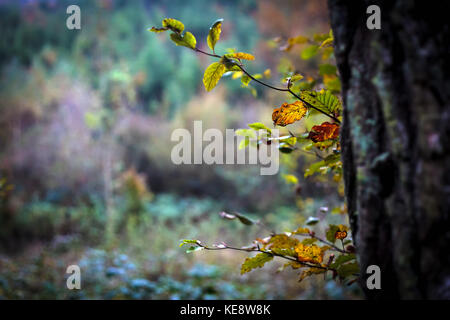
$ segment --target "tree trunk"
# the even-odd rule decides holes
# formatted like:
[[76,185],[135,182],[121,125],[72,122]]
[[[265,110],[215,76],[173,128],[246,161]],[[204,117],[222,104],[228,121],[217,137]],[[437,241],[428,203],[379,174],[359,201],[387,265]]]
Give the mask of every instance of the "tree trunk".
[[[450,227],[449,214],[450,192],[450,98],[449,55],[450,33],[445,1],[437,2],[397,0],[375,1],[353,1],[329,0],[331,23],[335,39],[335,53],[342,83],[344,108],[341,141],[348,212],[361,268],[360,283],[368,299],[450,299]],[[366,285],[367,276],[366,270],[369,265],[378,265],[381,269],[381,290],[369,290]],[[371,15],[366,13],[367,6],[377,4],[381,9],[381,30],[369,30],[366,25],[367,18]]]

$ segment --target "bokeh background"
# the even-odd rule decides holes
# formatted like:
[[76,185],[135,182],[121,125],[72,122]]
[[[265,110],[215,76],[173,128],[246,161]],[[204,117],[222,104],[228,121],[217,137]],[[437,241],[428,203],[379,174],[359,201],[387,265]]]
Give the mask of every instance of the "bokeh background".
[[[348,287],[319,276],[298,283],[296,271],[276,272],[283,262],[276,262],[243,276],[238,273],[246,253],[230,251],[187,253],[178,246],[180,239],[199,239],[208,244],[224,241],[235,246],[247,245],[256,237],[268,236],[266,230],[220,219],[219,213],[236,211],[262,221],[279,232],[296,229],[311,215],[336,223],[344,223],[342,190],[327,176],[303,178],[304,168],[315,158],[301,151],[282,156],[280,174],[261,177],[258,166],[174,166],[170,160],[172,130],[179,128],[191,128],[194,120],[202,120],[204,128],[237,129],[258,121],[272,127],[271,111],[285,100],[284,94],[256,85],[243,89],[239,80],[224,77],[213,91],[206,93],[202,83],[203,71],[213,59],[174,45],[167,36],[150,33],[147,28],[159,25],[164,17],[180,19],[197,38],[198,46],[207,52],[206,39],[210,24],[218,18],[224,18],[222,34],[215,51],[224,53],[227,48],[253,53],[257,60],[246,65],[252,73],[271,69],[271,83],[281,86],[281,75],[287,70],[301,70],[302,74],[316,76],[318,63],[316,58],[302,56],[300,49],[288,52],[278,49],[289,37],[329,32],[327,1],[258,1],[254,0],[234,1],[132,1],[110,0],[84,1],[2,1],[0,8],[0,298],[15,299],[349,299],[362,297],[355,285]],[[82,269],[82,290],[66,289],[66,267],[77,263]],[[81,7],[81,30],[68,30],[66,9],[72,3]],[[299,181],[294,181],[287,175],[295,175]]]

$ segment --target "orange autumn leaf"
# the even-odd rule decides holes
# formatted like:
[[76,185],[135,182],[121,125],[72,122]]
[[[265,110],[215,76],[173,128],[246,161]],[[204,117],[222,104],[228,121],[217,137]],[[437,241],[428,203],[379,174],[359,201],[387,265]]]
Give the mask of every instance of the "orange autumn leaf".
[[306,115],[307,109],[301,101],[297,101],[291,104],[283,103],[282,106],[274,110],[272,115],[272,119],[275,125],[284,126],[288,125],[300,120]]
[[313,126],[308,136],[309,140],[310,139],[314,142],[321,142],[332,139],[337,139],[339,136],[339,125],[334,123],[325,122],[320,125]]
[[347,232],[345,231],[337,231],[335,234],[335,238],[338,239],[345,239],[347,236]]
[[313,244],[311,245],[305,245],[301,243],[300,243],[295,247],[295,251],[298,255],[298,260],[302,262],[308,262],[321,264],[323,260],[323,256],[325,251],[323,250],[318,246]]
[[341,239],[341,240],[346,238],[348,234],[347,232],[348,228],[348,227],[341,224],[341,225],[338,226],[338,230],[335,233],[335,238],[337,239]]

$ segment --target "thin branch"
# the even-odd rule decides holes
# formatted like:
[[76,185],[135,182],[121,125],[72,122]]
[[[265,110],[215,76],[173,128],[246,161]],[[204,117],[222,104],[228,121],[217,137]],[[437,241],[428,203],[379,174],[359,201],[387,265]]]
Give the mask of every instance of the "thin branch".
[[248,252],[253,252],[266,253],[271,255],[274,256],[280,257],[290,261],[298,263],[306,267],[323,269],[326,270],[335,270],[335,269],[318,265],[314,265],[300,261],[294,258],[287,256],[286,256],[269,251],[261,250],[260,248],[256,249],[250,248],[239,248],[230,246],[223,244],[223,247],[208,247],[199,243],[197,243],[198,246],[203,248],[206,250],[224,250],[228,249],[232,250]]
[[[244,69],[242,65],[238,64],[236,64],[240,69],[243,72],[250,78],[254,81],[262,85],[277,91],[288,92],[295,97],[301,101],[309,107],[329,117],[339,124],[342,123],[336,117],[321,110],[315,107],[300,97],[291,90],[288,83],[288,88],[278,88],[263,82],[255,78]],[[222,57],[216,54],[211,54],[201,50],[195,47],[194,51],[213,57],[217,58],[221,58]]]
[[207,55],[213,57],[220,58],[222,57],[216,54],[211,54],[201,50],[197,48],[196,48],[192,50],[194,50],[194,51]]
[[237,64],[237,65],[242,71],[243,72],[250,78],[255,81],[265,86],[278,91],[288,92],[289,90],[290,89],[282,88],[278,88],[265,83],[255,78],[244,69],[241,65]]

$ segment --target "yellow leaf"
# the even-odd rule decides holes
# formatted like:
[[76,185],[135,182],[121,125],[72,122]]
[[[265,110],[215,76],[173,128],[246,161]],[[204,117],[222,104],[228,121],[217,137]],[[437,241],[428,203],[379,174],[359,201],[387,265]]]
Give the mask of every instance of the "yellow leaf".
[[297,101],[291,104],[285,103],[280,107],[274,110],[272,115],[272,119],[275,125],[284,126],[288,125],[300,120],[306,115],[307,109],[301,101]]
[[196,39],[191,32],[187,32],[183,35],[181,35],[177,33],[172,33],[170,36],[171,40],[177,45],[180,46],[184,46],[193,49],[195,49],[196,45]]
[[277,249],[294,249],[299,242],[299,240],[295,238],[287,236],[286,234],[278,234],[271,237],[271,238],[268,243],[268,244],[263,247],[265,249],[272,249],[270,250]]
[[286,175],[283,175],[284,179],[285,179],[286,183],[294,184],[298,184],[298,178],[295,176],[290,174],[288,175],[284,174]]
[[184,35],[184,41],[187,45],[189,47],[193,49],[195,49],[196,45],[196,39],[192,33],[188,32],[187,31]]
[[210,49],[214,52],[215,45],[220,38],[221,30],[221,26],[223,19],[218,19],[218,20],[214,22],[209,31],[207,38],[207,44]]
[[237,53],[226,54],[226,57],[229,58],[241,59],[248,60],[254,60],[255,58],[254,56],[248,53],[241,52],[237,52]]
[[264,77],[266,78],[270,78],[271,76],[271,71],[270,69],[266,69],[263,73]]
[[215,62],[210,65],[205,71],[203,79],[203,82],[206,90],[209,91],[213,89],[217,84],[220,79],[225,72],[226,71],[226,67],[222,64],[218,62]]
[[163,28],[167,28],[175,32],[180,33],[184,30],[184,24],[181,22],[175,19],[169,18],[167,18],[162,21]]
[[241,71],[237,71],[233,73],[232,78],[233,79],[237,79],[243,76],[243,72]]
[[298,260],[302,262],[308,262],[320,264],[323,260],[324,251],[318,246],[314,244],[310,245],[304,245],[303,243],[299,243],[295,248],[295,251],[298,255]]

